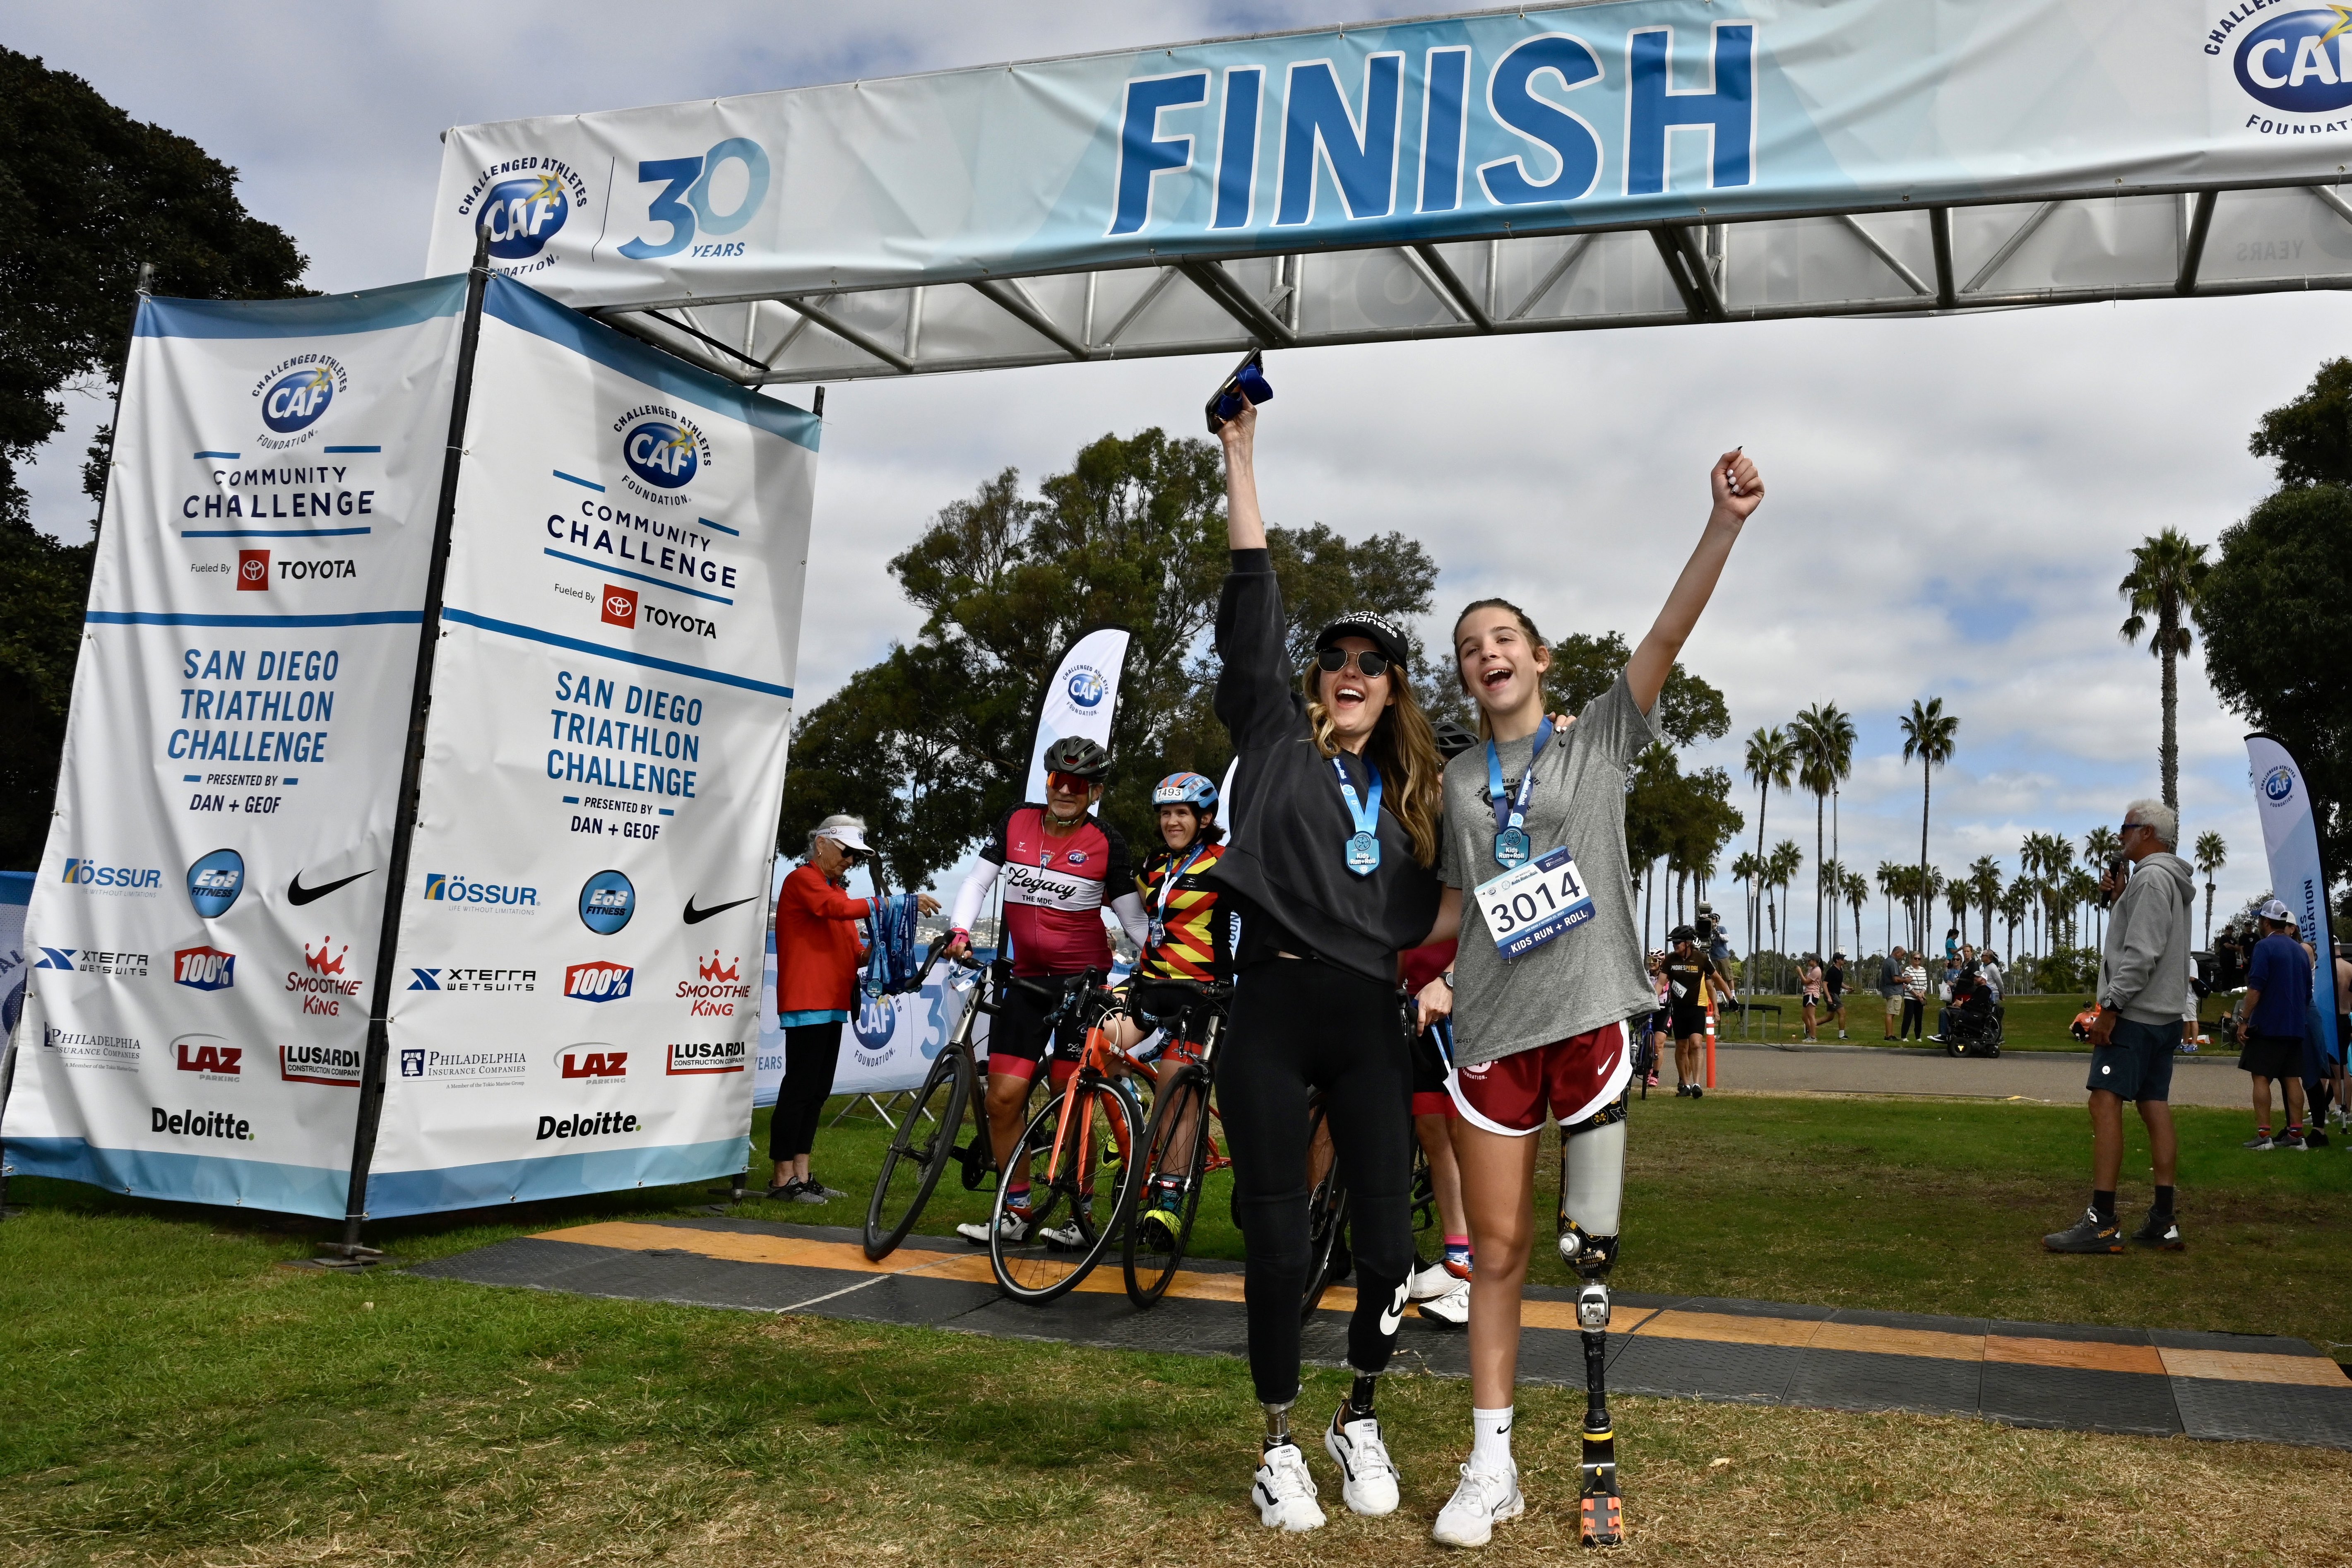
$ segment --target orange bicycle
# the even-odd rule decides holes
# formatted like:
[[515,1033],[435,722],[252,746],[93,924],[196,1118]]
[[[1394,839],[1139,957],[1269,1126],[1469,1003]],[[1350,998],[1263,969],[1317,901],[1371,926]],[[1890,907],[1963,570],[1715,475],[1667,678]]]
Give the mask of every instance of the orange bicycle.
[[[1129,1206],[1144,1115],[1121,1070],[1127,1059],[1113,1045],[1102,1023],[1122,1008],[1118,994],[1100,986],[1098,973],[1089,971],[1055,987],[1015,977],[1012,984],[1060,998],[1058,1016],[1074,1017],[1085,1028],[1085,1044],[1076,1070],[1026,1126],[1000,1178],[990,1225],[990,1258],[994,1277],[1008,1295],[1043,1304],[1076,1288],[1103,1258]],[[1031,1170],[1028,1224],[1008,1224],[1013,1173]]]
[[1156,977],[1134,982],[1130,1008],[1139,1019],[1157,1023],[1166,1031],[1170,1042],[1158,1066],[1134,1061],[1131,1066],[1155,1084],[1154,1102],[1144,1132],[1140,1178],[1134,1182],[1122,1227],[1122,1259],[1127,1292],[1137,1308],[1149,1308],[1160,1300],[1174,1279],[1185,1254],[1207,1173],[1229,1165],[1209,1129],[1216,1115],[1211,1102],[1217,1046],[1232,986]]

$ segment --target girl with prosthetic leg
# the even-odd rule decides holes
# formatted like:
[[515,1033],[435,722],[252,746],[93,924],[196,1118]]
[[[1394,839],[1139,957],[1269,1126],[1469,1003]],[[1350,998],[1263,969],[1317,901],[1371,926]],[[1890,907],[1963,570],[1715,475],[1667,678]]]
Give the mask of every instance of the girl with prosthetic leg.
[[1308,1096],[1319,1093],[1349,1201],[1358,1300],[1348,1335],[1354,1385],[1321,1434],[1350,1510],[1375,1516],[1396,1509],[1398,1483],[1374,1411],[1374,1388],[1392,1352],[1412,1273],[1411,1059],[1395,1001],[1399,951],[1424,942],[1436,912],[1440,763],[1432,731],[1407,682],[1405,637],[1380,616],[1351,616],[1323,628],[1303,680],[1293,679],[1284,613],[1267,551],[1254,476],[1255,406],[1246,405],[1223,426],[1233,563],[1221,599],[1215,638],[1223,664],[1214,702],[1237,753],[1226,847],[1206,879],[1242,907],[1234,994],[1215,1072],[1244,1247],[1250,1373],[1268,1423],[1252,1494],[1265,1525],[1300,1531],[1324,1523],[1315,1484],[1287,1417],[1300,1389],[1300,1307],[1308,1270]]
[[1623,827],[1628,770],[1658,733],[1652,717],[1676,656],[1704,610],[1742,525],[1764,495],[1754,464],[1733,451],[1712,468],[1713,507],[1699,542],[1655,621],[1615,681],[1563,730],[1545,716],[1542,681],[1552,655],[1526,612],[1500,599],[1473,603],[1456,621],[1453,641],[1459,678],[1478,706],[1483,743],[1446,767],[1440,936],[1460,933],[1455,968],[1421,992],[1423,1018],[1453,1013],[1455,1047],[1451,1089],[1461,1114],[1453,1131],[1478,1271],[1468,1306],[1474,1429],[1472,1453],[1433,1531],[1440,1543],[1486,1544],[1494,1525],[1525,1511],[1509,1444],[1522,1296],[1532,1242],[1537,1136],[1549,1114],[1562,1129],[1562,1200],[1558,1245],[1580,1281],[1577,1311],[1586,1347],[1589,1394],[1583,1471],[1583,1540],[1596,1545],[1621,1540],[1613,1446],[1603,1387],[1609,1272],[1617,1254],[1631,1050],[1627,1022],[1656,1006],[1637,931]]

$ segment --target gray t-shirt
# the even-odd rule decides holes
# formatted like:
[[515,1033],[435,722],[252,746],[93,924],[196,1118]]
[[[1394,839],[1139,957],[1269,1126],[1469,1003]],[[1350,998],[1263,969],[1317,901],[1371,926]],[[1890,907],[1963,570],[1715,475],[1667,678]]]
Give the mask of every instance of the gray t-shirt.
[[[1439,874],[1444,884],[1465,891],[1456,962],[1455,1060],[1465,1065],[1490,1061],[1653,1010],[1657,1003],[1643,964],[1632,894],[1624,827],[1626,778],[1632,763],[1660,735],[1634,701],[1622,672],[1608,691],[1594,699],[1564,734],[1557,736],[1539,760],[1525,826],[1536,858],[1564,845],[1572,855],[1595,907],[1593,918],[1528,953],[1507,962],[1500,956],[1471,889],[1504,871],[1492,854],[1495,826],[1484,743],[1455,757],[1445,768]],[[1497,752],[1507,786],[1514,790],[1532,753],[1533,739],[1499,743]]]

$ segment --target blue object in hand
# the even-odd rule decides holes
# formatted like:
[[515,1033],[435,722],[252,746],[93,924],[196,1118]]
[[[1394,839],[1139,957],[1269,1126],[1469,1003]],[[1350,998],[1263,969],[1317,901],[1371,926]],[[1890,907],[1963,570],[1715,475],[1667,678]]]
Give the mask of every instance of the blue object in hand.
[[1209,430],[1213,434],[1240,412],[1245,400],[1250,405],[1262,404],[1272,399],[1273,392],[1264,374],[1261,351],[1253,350],[1237,369],[1225,379],[1210,401],[1207,411]]

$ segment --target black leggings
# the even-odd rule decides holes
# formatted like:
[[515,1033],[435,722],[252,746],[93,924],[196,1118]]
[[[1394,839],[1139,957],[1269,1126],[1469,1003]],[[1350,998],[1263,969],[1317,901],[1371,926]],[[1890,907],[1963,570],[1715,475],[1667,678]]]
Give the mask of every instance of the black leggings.
[[844,1024],[838,1020],[827,1023],[788,1026],[786,1030],[786,1065],[771,1121],[770,1158],[779,1163],[809,1152],[835,1072]]
[[1924,1003],[1921,999],[1906,997],[1903,1000],[1901,1020],[1897,1033],[1897,1039],[1907,1037],[1918,1038],[1924,1035]]
[[1307,1101],[1310,1089],[1322,1091],[1340,1174],[1349,1194],[1349,1231],[1358,1296],[1349,1331],[1348,1363],[1360,1373],[1383,1371],[1391,1356],[1414,1257],[1409,1197],[1412,1152],[1410,1058],[1394,989],[1315,961],[1276,959],[1251,967],[1239,977],[1217,1071],[1218,1100],[1235,1182],[1235,1205],[1246,1245],[1245,1298],[1252,1378],[1261,1403],[1281,1404],[1295,1400],[1300,1386],[1301,1305],[1308,1269]]

